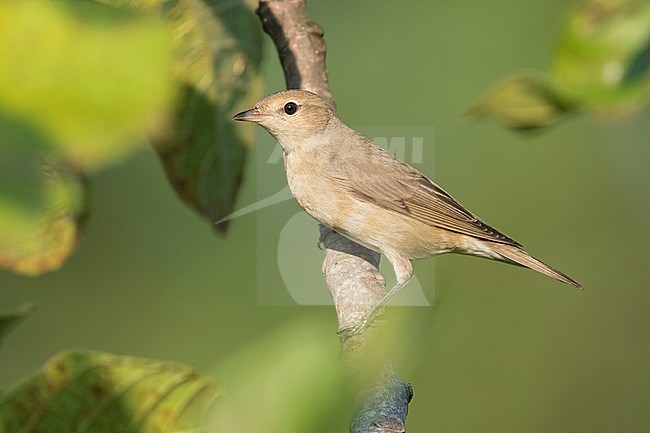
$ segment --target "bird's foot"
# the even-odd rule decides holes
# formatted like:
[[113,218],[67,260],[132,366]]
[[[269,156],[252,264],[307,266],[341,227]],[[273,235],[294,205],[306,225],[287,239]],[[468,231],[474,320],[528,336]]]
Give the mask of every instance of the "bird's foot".
[[337,333],[341,336],[347,338],[364,333],[366,330],[373,322],[383,311],[383,305],[382,307],[376,308],[368,314],[363,317],[360,321],[353,325],[338,330]]
[[[384,312],[384,308],[392,297],[395,294],[405,285],[409,282],[412,276],[412,267],[409,274],[404,276],[400,281],[384,295],[370,313],[366,314],[359,322],[354,325],[347,327],[338,330],[338,334],[346,338],[355,335],[365,332],[369,325],[380,315]],[[411,264],[406,260],[407,263]]]
[[342,337],[347,338],[357,335],[362,334],[367,329],[368,324],[364,319],[357,324],[340,329],[336,332]]

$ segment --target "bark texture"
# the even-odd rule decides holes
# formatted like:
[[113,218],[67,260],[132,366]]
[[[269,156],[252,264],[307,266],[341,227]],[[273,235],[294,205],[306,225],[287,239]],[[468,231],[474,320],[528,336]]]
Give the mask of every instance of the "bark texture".
[[[335,110],[336,106],[328,85],[326,65],[326,47],[323,28],[309,20],[304,0],[260,0],[257,12],[265,31],[274,42],[283,68],[287,89],[298,88],[311,91],[325,98]],[[347,328],[359,322],[361,318],[370,313],[385,293],[385,281],[379,270],[380,255],[321,225],[320,230],[320,241],[327,251],[322,270],[336,309],[339,329]],[[409,403],[413,394],[411,386],[400,379],[389,367],[372,388],[363,394],[350,428],[351,433],[392,433],[403,432]],[[358,363],[368,348],[369,334],[374,330],[371,326],[365,333],[349,336],[341,335],[342,359],[353,368],[359,368]]]

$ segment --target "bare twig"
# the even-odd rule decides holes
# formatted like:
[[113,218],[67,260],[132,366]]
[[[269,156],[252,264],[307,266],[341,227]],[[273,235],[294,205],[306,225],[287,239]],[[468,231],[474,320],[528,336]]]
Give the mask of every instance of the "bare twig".
[[[284,72],[287,88],[301,88],[318,94],[324,98],[335,108],[335,104],[329,88],[325,64],[326,46],[321,26],[309,20],[304,0],[260,0],[257,12],[266,33],[270,35],[277,49]],[[335,305],[340,329],[351,327],[372,311],[385,293],[385,282],[378,269],[380,258],[379,254],[360,245],[321,225],[320,230],[320,240],[327,250],[322,270]],[[412,396],[412,388],[389,369],[374,388],[365,393],[351,425],[351,433],[389,433],[403,432],[409,402]],[[367,333],[341,337],[343,357],[350,365],[354,365],[367,348]]]

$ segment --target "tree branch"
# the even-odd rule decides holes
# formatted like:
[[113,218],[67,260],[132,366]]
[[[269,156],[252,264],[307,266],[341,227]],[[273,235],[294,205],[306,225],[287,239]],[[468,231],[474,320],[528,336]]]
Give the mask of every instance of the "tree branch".
[[413,392],[411,385],[401,380],[393,370],[389,369],[380,379],[377,385],[364,395],[350,427],[350,433],[405,433],[404,423],[408,410],[408,403],[412,400]]
[[260,18],[264,30],[271,38],[276,46],[283,69],[287,88],[303,89],[318,94],[325,99],[335,108],[335,104],[328,85],[325,63],[327,46],[325,42],[323,29],[320,25],[309,20],[304,0],[261,0],[256,13]]
[[[309,20],[304,0],[260,0],[256,12],[262,23],[264,30],[272,39],[277,49],[284,72],[287,88],[299,88],[311,91],[325,98],[335,110],[335,104],[328,84],[325,63],[327,49],[322,27]],[[374,309],[385,292],[385,282],[379,270],[380,255],[356,243],[328,228],[320,225],[320,240],[327,250],[322,270],[337,313],[339,329],[347,328],[357,323]],[[364,394],[350,428],[352,433],[390,433],[403,432],[405,420],[413,389],[390,369],[380,379],[375,387]],[[358,367],[358,362],[367,350],[368,336],[367,332],[356,335],[341,337],[343,358],[349,365]]]

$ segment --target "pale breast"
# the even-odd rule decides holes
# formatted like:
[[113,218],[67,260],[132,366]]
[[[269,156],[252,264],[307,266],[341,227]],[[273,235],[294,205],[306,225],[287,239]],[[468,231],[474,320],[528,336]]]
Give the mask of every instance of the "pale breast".
[[291,153],[284,158],[288,184],[292,194],[302,208],[315,219],[329,227],[335,228],[340,220],[342,214],[346,211],[344,202],[348,199],[343,192],[337,190],[337,186],[321,167],[317,166],[315,161]]

